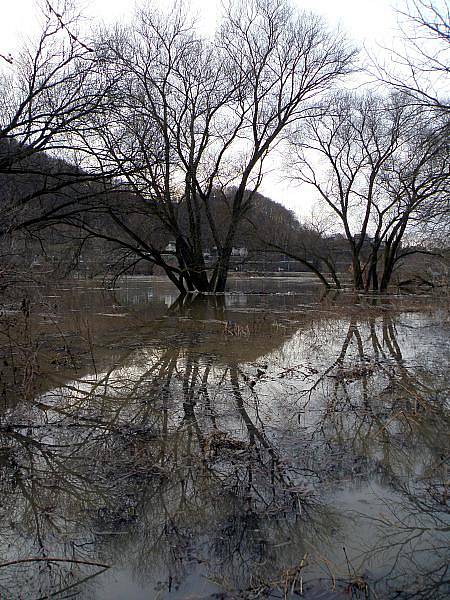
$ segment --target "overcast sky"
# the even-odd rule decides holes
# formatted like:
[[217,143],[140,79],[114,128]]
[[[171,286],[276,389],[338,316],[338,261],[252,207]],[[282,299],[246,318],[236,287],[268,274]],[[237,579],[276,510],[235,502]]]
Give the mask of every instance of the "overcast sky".
[[[293,5],[322,14],[331,24],[339,24],[358,41],[372,43],[377,40],[383,43],[389,42],[395,34],[396,18],[393,7],[405,3],[400,0],[292,0]],[[31,34],[36,18],[35,0],[0,0],[0,51],[12,51],[20,36]],[[76,3],[84,13],[92,17],[106,22],[129,17],[135,5],[135,0],[76,0]],[[220,12],[222,4],[221,0],[191,0],[190,4],[199,15],[206,27],[212,30]],[[155,4],[165,5],[169,0],[155,0]]]
[[[293,5],[320,13],[332,24],[339,24],[358,41],[372,43],[377,40],[385,44],[395,36],[396,16],[393,7],[399,4],[403,4],[402,0],[291,0]],[[0,51],[12,51],[21,35],[26,35],[32,32],[36,14],[35,7],[35,0],[0,0],[1,13],[0,26]],[[118,19],[129,19],[135,5],[135,0],[76,0],[76,4],[86,14],[94,18],[108,22]],[[190,4],[200,17],[207,27],[213,29],[222,5],[221,0],[191,0]],[[155,4],[165,5],[169,0],[155,0]]]
[[[332,26],[339,26],[360,46],[365,46],[376,53],[378,46],[392,47],[397,34],[397,16],[394,7],[404,5],[404,0],[291,0],[293,5],[321,14]],[[9,53],[13,54],[20,41],[32,35],[36,28],[36,0],[0,0],[0,53],[5,55]],[[261,191],[273,199],[286,205],[300,215],[308,214],[313,201],[310,190],[297,189],[275,174],[267,176]],[[108,23],[117,20],[129,20],[136,4],[135,0],[75,0],[77,7],[90,18]],[[222,0],[191,0],[190,4],[199,17],[205,30],[213,31],[217,19],[221,12]],[[166,5],[169,0],[154,0],[155,4]],[[279,171],[274,163],[274,170]]]

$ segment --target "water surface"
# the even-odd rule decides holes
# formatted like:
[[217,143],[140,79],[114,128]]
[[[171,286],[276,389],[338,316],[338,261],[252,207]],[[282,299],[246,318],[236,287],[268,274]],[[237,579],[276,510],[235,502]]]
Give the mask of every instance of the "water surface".
[[111,290],[98,283],[74,282],[38,292],[32,313],[31,333],[38,338],[39,383],[34,394],[25,395],[19,384],[15,397],[9,395],[0,416],[0,598],[162,599],[169,598],[445,598],[449,595],[448,552],[448,314],[442,304],[425,298],[325,296],[308,278],[234,279],[226,296],[180,299],[165,281],[132,277]]

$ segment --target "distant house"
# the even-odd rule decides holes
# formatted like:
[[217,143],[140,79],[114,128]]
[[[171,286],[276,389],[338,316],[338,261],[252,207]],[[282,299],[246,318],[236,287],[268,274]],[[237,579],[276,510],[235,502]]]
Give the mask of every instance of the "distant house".
[[[235,258],[246,258],[248,255],[248,251],[246,247],[233,247],[232,250],[231,256]],[[216,245],[211,249],[207,249],[203,252],[203,256],[205,260],[209,260],[217,258],[218,252]],[[164,249],[164,253],[176,253],[176,241],[169,241],[169,242]]]
[[235,248],[233,246],[232,250],[232,254],[231,255],[235,257],[239,257],[244,258],[248,256],[248,252],[247,248],[243,247]]
[[165,248],[163,252],[172,253],[176,252],[176,242],[174,241],[169,241],[169,242]]
[[[238,248],[233,247],[232,250],[231,256],[237,258],[245,258],[248,256],[248,252],[247,248],[243,247],[236,247]],[[208,250],[205,251],[204,256],[208,255],[208,258],[217,258],[218,254],[218,251],[216,246],[214,246],[210,251]]]

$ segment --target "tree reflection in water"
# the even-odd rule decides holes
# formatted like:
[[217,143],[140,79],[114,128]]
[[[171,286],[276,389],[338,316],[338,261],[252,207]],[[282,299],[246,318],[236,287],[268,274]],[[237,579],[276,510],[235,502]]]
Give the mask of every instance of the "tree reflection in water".
[[[96,377],[86,376],[45,393],[31,405],[20,403],[3,415],[0,434],[1,534],[0,596],[34,598],[77,593],[86,598],[107,598],[118,578],[132,589],[135,581],[153,597],[292,597],[302,593],[311,598],[444,598],[448,592],[448,475],[446,470],[448,413],[445,403],[444,358],[439,344],[443,331],[425,314],[377,312],[340,319],[314,313],[295,323],[285,313],[284,324],[262,324],[250,312],[247,316],[249,336],[232,335],[222,324],[228,320],[225,305],[215,300],[202,305],[178,302],[170,311],[180,322],[179,335],[127,352]],[[45,560],[13,563],[24,558]]]

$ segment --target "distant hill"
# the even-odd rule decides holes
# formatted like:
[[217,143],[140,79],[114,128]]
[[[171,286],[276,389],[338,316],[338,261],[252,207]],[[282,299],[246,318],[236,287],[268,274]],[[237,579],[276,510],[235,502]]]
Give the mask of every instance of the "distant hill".
[[[118,270],[135,262],[132,252],[126,250],[119,242],[123,241],[123,234],[112,219],[112,213],[121,217],[139,236],[163,250],[174,236],[155,216],[150,201],[144,202],[118,181],[114,190],[109,182],[107,188],[89,173],[66,161],[52,157],[43,152],[29,153],[13,140],[0,140],[0,262],[65,275],[75,270],[87,271],[92,275],[104,273],[108,269]],[[302,228],[293,213],[281,205],[258,193],[252,197],[251,206],[239,225],[234,246],[246,247],[249,251],[264,249],[268,240],[285,245],[287,240],[299,235]],[[217,191],[211,196],[210,209],[218,225],[219,235],[223,236],[229,224],[230,212],[229,194]],[[182,231],[188,231],[187,209],[181,201],[175,208]],[[211,248],[215,245],[208,226],[206,214],[202,212],[202,228],[205,247]],[[140,269],[151,273],[151,266],[140,263]],[[101,239],[96,234],[105,236],[105,232],[113,240]]]

